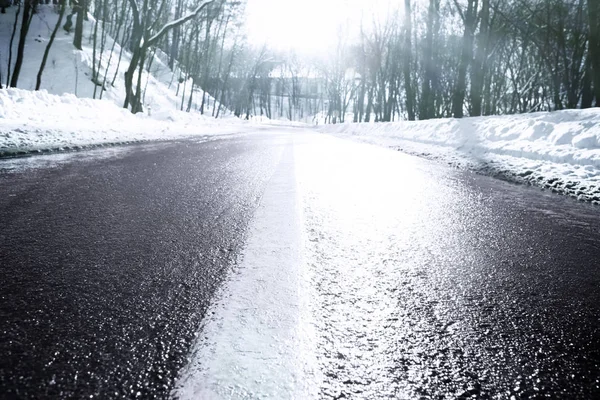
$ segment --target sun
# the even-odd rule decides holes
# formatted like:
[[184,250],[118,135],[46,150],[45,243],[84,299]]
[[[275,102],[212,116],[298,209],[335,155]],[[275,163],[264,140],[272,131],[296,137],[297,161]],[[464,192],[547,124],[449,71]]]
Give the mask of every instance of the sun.
[[297,51],[314,53],[332,45],[336,36],[336,31],[339,20],[339,13],[335,12],[334,2],[339,4],[338,0],[329,1],[317,0],[249,0],[247,8],[247,25],[249,41],[254,44],[261,44],[266,43],[270,46],[279,50],[293,49]]
[[279,50],[294,50],[301,53],[319,54],[329,52],[338,42],[340,29],[344,28],[347,36],[357,35],[360,30],[360,18],[368,15],[369,20],[373,14],[386,14],[393,7],[402,7],[401,0],[302,0],[248,0],[247,9],[247,30],[249,42],[255,45],[267,44],[272,47]]

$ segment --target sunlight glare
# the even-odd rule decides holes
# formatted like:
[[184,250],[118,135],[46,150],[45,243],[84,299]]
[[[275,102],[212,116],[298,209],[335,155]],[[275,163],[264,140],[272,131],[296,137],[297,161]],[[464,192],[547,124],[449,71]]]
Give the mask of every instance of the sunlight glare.
[[308,53],[317,54],[326,52],[337,44],[340,26],[347,25],[350,35],[357,35],[360,30],[361,14],[371,21],[373,15],[386,15],[390,10],[403,8],[401,0],[277,0],[248,0],[247,11],[247,25],[248,37],[251,44],[259,46],[265,44],[280,50],[292,49],[302,53]]

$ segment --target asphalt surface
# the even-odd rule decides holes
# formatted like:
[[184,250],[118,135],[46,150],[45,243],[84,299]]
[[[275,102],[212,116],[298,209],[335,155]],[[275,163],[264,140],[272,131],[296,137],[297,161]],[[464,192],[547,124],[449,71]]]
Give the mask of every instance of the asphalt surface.
[[[31,166],[0,174],[0,398],[132,398],[167,397],[177,373],[182,366],[212,295],[243,245],[246,226],[279,159],[286,139],[272,136],[251,138],[128,147],[113,155],[112,150],[91,152],[91,157],[72,156],[39,165],[33,160],[26,160]],[[6,168],[15,168],[15,161],[8,161]]]
[[[310,287],[310,312],[315,328],[314,350],[320,373],[312,375],[319,398],[474,398],[495,399],[553,398],[600,399],[600,208],[563,197],[450,168],[386,149],[314,135],[288,134],[258,134],[206,142],[186,141],[83,153],[61,160],[34,157],[25,161],[0,163],[0,398],[100,397],[105,398],[168,398],[215,292],[239,258],[249,225],[264,191],[286,152],[295,151],[295,173],[304,221],[306,270]],[[259,387],[245,398],[260,398]]]
[[296,166],[303,197],[307,241],[305,254],[314,290],[311,313],[317,327],[316,355],[323,373],[320,396],[326,398],[465,399],[525,399],[529,398],[600,399],[600,208],[565,197],[454,169],[386,149],[322,137],[297,145]]

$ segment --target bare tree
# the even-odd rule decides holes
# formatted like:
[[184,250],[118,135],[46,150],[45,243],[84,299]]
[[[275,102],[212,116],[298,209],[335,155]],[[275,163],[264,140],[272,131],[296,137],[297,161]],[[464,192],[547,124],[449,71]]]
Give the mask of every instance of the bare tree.
[[438,30],[439,12],[439,0],[430,0],[428,10],[425,40],[423,44],[423,54],[421,63],[423,66],[423,76],[421,92],[421,97],[419,109],[419,118],[422,120],[434,117],[434,102],[435,96],[433,86],[436,80],[434,53],[434,36]]
[[17,57],[15,61],[15,66],[11,78],[10,83],[10,87],[17,87],[17,85],[21,69],[24,59],[24,52],[25,44],[31,21],[33,16],[34,2],[33,0],[24,0],[22,22],[20,31],[19,40],[17,51]]
[[7,69],[7,78],[6,86],[10,86],[11,73],[12,61],[13,47],[14,39],[16,34],[19,17],[21,10],[21,2],[16,6],[18,7],[16,12],[10,39],[8,51],[9,53]]
[[60,9],[59,13],[59,17],[55,26],[52,32],[49,40],[44,52],[41,64],[37,74],[35,90],[39,90],[41,85],[42,75],[45,68],[49,53],[54,42],[57,33],[61,26],[62,21],[65,14],[66,8],[66,0],[61,0],[59,5]]
[[595,101],[596,107],[600,107],[600,28],[599,24],[600,18],[600,0],[587,0],[589,24],[589,55],[591,67]]
[[460,61],[454,91],[452,108],[454,117],[459,118],[463,117],[464,111],[463,111],[466,89],[467,69],[472,61],[474,35],[477,24],[477,16],[478,0],[468,0],[466,11],[458,2],[458,0],[453,0],[464,24],[464,33],[463,37]]
[[[149,6],[149,0],[142,0],[142,5],[141,10],[138,4],[138,0],[128,0],[131,7],[133,19],[131,46],[132,55],[129,67],[125,73],[126,99],[125,97],[124,108],[129,108],[131,105],[131,111],[135,113],[143,111],[140,93],[140,78],[138,75],[138,83],[136,91],[134,92],[133,82],[135,73],[140,63],[143,65],[148,49],[155,44],[172,29],[176,28],[197,17],[205,8],[214,3],[221,0],[216,0],[204,1],[188,14],[181,18],[169,22],[164,25],[154,33],[155,24],[150,20],[153,16],[152,10]],[[163,2],[160,9],[162,9]]]
[[84,15],[87,11],[87,4],[88,0],[76,0],[73,9],[77,12],[75,28],[73,42],[74,47],[78,49],[78,50],[82,50],[83,27],[84,21]]
[[404,59],[403,63],[404,81],[406,104],[406,110],[409,120],[415,120],[415,111],[414,106],[415,96],[411,79],[411,58],[412,50],[411,41],[412,31],[411,8],[411,4],[410,0],[405,0],[404,39]]

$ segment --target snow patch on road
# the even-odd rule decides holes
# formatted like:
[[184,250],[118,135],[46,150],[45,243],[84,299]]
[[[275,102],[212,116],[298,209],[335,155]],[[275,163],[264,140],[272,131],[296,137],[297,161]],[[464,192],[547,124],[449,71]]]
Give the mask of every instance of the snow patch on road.
[[295,178],[293,148],[289,146],[282,156],[280,166],[267,187],[251,226],[242,261],[229,281],[219,293],[218,299],[209,310],[207,319],[202,327],[188,364],[182,372],[173,395],[177,399],[245,399],[251,398],[272,399],[297,399],[316,398],[320,386],[319,374],[313,348],[315,342],[309,309],[310,292],[302,252],[304,240],[302,211]]
[[318,129],[322,132],[391,147],[413,154],[443,161],[455,166],[470,168],[481,172],[531,184],[577,197],[581,200],[600,202],[600,109],[587,109],[527,114],[456,119],[439,119],[423,121],[382,123],[343,124],[323,126]]

